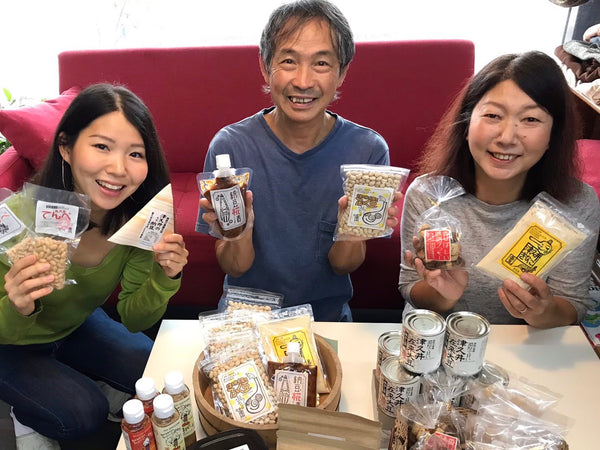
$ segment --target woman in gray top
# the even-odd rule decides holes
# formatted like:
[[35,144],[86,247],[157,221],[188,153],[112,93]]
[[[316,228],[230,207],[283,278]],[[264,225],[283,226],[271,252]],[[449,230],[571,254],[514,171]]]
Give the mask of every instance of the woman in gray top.
[[[455,310],[469,310],[483,315],[492,323],[526,323],[541,328],[569,325],[580,321],[591,304],[588,288],[600,223],[600,203],[592,188],[578,179],[575,114],[570,91],[561,70],[552,58],[540,52],[503,55],[492,61],[473,77],[442,120],[419,162],[419,174],[428,174],[417,178],[406,192],[402,217],[402,248],[406,251],[400,274],[399,288],[409,308],[427,308],[445,315]],[[592,230],[592,235],[543,278],[525,272],[520,277],[530,288],[525,290],[512,280],[500,281],[471,267],[499,242],[529,208],[531,200],[543,190],[565,204],[567,211]],[[414,257],[413,238],[419,215],[432,205],[417,188],[428,175],[446,175],[459,181],[467,193],[442,204],[444,209],[461,222],[461,253],[467,264],[463,270],[427,270],[420,259]]]

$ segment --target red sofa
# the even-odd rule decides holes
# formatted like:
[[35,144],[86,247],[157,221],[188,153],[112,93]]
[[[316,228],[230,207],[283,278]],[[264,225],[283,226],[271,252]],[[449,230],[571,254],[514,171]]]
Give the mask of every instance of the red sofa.
[[[199,196],[194,174],[202,171],[206,152],[211,138],[221,127],[239,120],[271,104],[269,96],[262,92],[263,80],[259,72],[257,46],[226,47],[167,48],[69,51],[59,54],[59,89],[64,95],[38,106],[14,111],[0,110],[0,131],[13,143],[13,147],[0,156],[0,185],[15,190],[41,164],[49,146],[53,129],[77,89],[96,82],[112,82],[126,85],[143,99],[153,113],[171,173],[176,215],[175,225],[178,232],[183,234],[190,252],[189,263],[184,272],[181,291],[171,300],[170,309],[181,307],[197,311],[214,307],[220,297],[223,275],[215,259],[213,238],[194,232]],[[331,110],[348,119],[377,130],[389,144],[392,165],[412,169],[414,161],[449,103],[474,69],[474,46],[472,42],[461,40],[427,40],[359,43],[338,100],[331,105]],[[399,233],[396,229],[391,239],[372,240],[368,244],[366,262],[352,276],[355,294],[350,304],[353,310],[391,309],[400,312],[404,303],[397,289],[400,255]]]

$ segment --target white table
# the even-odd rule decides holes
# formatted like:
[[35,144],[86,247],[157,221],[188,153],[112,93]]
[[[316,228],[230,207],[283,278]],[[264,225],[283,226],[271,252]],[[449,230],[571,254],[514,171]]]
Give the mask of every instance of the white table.
[[[535,382],[563,395],[554,410],[574,420],[566,438],[572,450],[584,450],[594,447],[593,438],[598,425],[597,412],[600,407],[600,361],[579,326],[562,327],[549,330],[540,330],[524,325],[492,325],[486,352],[486,359],[498,364],[510,372],[522,375]],[[315,332],[324,337],[338,341],[338,352],[343,372],[342,391],[339,409],[371,419],[376,419],[377,413],[372,394],[372,374],[376,361],[378,338],[383,332],[400,329],[400,324],[315,322]],[[178,370],[183,373],[188,386],[192,389],[192,373],[194,364],[204,346],[201,340],[199,322],[195,320],[163,320],[144,374],[153,378],[160,390],[164,382],[164,375],[171,370]],[[195,414],[198,439],[206,435],[199,424],[197,408]],[[121,437],[117,450],[124,450],[125,446]]]

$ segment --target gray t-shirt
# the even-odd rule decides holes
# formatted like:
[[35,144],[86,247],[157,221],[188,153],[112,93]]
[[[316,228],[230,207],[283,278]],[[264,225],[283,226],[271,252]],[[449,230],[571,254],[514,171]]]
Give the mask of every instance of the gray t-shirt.
[[[249,167],[253,172],[249,187],[253,194],[253,205],[255,216],[253,235],[255,258],[252,267],[244,274],[237,278],[226,276],[225,285],[256,288],[284,294],[284,306],[311,303],[316,321],[339,321],[353,291],[349,276],[334,274],[328,259],[328,253],[333,243],[333,237],[337,221],[338,199],[344,194],[340,169],[341,164],[368,164],[389,165],[388,145],[379,134],[368,128],[360,126],[331,113],[336,119],[335,125],[327,137],[315,147],[301,154],[296,154],[283,144],[271,130],[264,117],[270,108],[224,128],[217,133],[210,145],[205,162],[204,171],[213,171],[216,165],[215,158],[217,154],[229,153],[233,168]],[[208,234],[208,227],[199,216],[196,230]]]
[[[518,201],[503,205],[490,205],[469,194],[465,194],[442,204],[443,209],[460,221],[462,229],[461,250],[469,276],[468,284],[461,298],[448,314],[454,311],[467,310],[483,315],[492,323],[499,324],[524,323],[524,321],[511,316],[500,301],[497,290],[503,281],[486,274],[474,267],[512,228],[530,206],[530,202]],[[549,273],[545,280],[554,294],[563,297],[576,308],[579,322],[593,303],[589,295],[590,274],[593,262],[600,223],[600,205],[597,195],[589,185],[582,183],[582,190],[567,203],[568,213],[575,217],[592,231],[592,235],[573,251]],[[401,228],[402,232],[401,241],[403,251],[413,249],[412,238],[417,233],[416,224],[420,214],[431,207],[431,202],[416,188],[425,177],[419,177],[409,187],[405,195]],[[399,281],[399,288],[403,297],[407,302],[407,309],[412,308],[410,293],[413,285],[421,279],[415,270],[405,265],[402,259]]]

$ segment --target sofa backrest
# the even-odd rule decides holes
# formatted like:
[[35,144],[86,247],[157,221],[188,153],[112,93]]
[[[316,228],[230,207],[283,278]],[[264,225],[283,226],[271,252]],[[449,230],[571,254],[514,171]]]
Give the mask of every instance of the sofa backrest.
[[[166,48],[68,51],[58,55],[60,92],[73,86],[85,87],[90,84],[103,81],[124,84],[141,97],[152,111],[171,172],[201,172],[206,151],[213,136],[221,127],[242,119],[271,104],[270,98],[263,90],[264,81],[259,71],[257,46],[233,46],[227,47]],[[474,73],[474,45],[468,40],[428,40],[357,43],[355,59],[351,64],[339,98],[329,108],[348,119],[372,128],[382,134],[390,146],[392,164],[410,168],[443,112],[464,81]]]
[[[263,90],[264,81],[260,73],[258,46],[233,46],[226,47],[165,48],[69,51],[59,54],[59,87],[61,92],[73,86],[84,87],[92,83],[105,82],[124,84],[142,98],[152,112],[171,172],[176,218],[176,230],[184,235],[190,254],[187,272],[179,292],[170,303],[189,303],[191,298],[198,304],[215,305],[220,295],[223,275],[216,262],[212,238],[194,232],[199,196],[194,174],[202,171],[206,152],[213,136],[222,127],[242,119],[271,104],[270,98]],[[388,142],[392,165],[413,169],[415,160],[450,102],[474,71],[474,46],[472,42],[461,40],[426,40],[420,41],[367,42],[357,43],[355,57],[340,91],[341,95],[329,108],[350,120],[378,131]],[[379,308],[401,310],[403,301],[397,289],[400,258],[400,233],[396,229],[391,239],[377,239],[369,242],[366,261],[352,276],[354,296],[350,304],[354,309]]]

